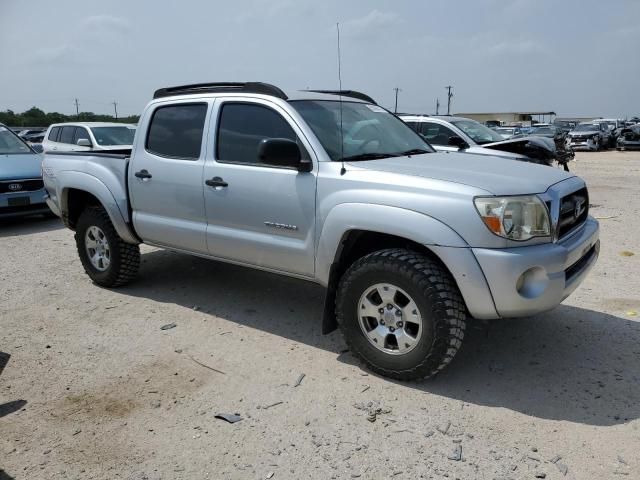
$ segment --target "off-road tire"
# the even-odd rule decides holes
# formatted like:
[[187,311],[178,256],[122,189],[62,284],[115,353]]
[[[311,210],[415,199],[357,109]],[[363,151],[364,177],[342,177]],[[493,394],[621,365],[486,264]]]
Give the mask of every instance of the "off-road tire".
[[[140,253],[139,246],[124,242],[117,233],[106,211],[101,207],[88,207],[81,213],[76,225],[75,241],[80,259],[85,271],[95,284],[106,287],[117,287],[127,284],[136,277],[140,263]],[[85,234],[87,229],[92,226],[97,226],[104,232],[110,247],[111,258],[109,267],[104,271],[100,271],[93,266],[90,260],[85,247]]]
[[[340,329],[350,350],[364,362],[373,371],[384,376],[400,380],[418,380],[434,376],[450,363],[462,344],[468,315],[464,301],[454,280],[448,271],[435,260],[426,255],[403,249],[387,249],[372,253],[356,261],[347,270],[339,282],[336,300],[336,314]],[[358,302],[364,291],[372,285],[381,282],[390,282],[406,291],[416,303],[423,319],[423,332],[415,348],[404,355],[392,355],[379,350],[368,341],[360,326],[358,316]]]

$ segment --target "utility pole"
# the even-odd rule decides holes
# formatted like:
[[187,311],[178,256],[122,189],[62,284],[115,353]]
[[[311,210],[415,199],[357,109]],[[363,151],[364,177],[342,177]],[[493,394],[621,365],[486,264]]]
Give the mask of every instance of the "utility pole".
[[453,93],[451,91],[453,87],[450,85],[444,88],[448,90],[447,97],[448,98],[447,105],[447,115],[450,115],[450,111],[451,99],[453,97]]
[[393,89],[395,92],[395,102],[394,113],[397,113],[398,99],[398,95],[399,91],[403,91],[400,88],[396,87]]
[[436,115],[439,115],[439,108],[440,104],[439,102],[439,98],[437,98],[436,103]]
[[75,98],[75,101],[74,101],[76,109],[76,119],[79,120],[79,102],[77,98]]
[[118,118],[117,106],[117,102],[115,101],[113,102],[112,103],[114,107],[115,117],[116,121]]

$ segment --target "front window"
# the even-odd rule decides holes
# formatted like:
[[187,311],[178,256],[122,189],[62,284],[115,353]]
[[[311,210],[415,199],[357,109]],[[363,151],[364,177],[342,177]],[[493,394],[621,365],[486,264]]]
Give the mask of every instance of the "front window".
[[457,127],[470,137],[474,142],[480,145],[495,142],[503,141],[503,137],[493,130],[473,120],[467,119],[463,120],[457,120],[450,122]]
[[22,154],[33,153],[31,149],[12,132],[5,127],[0,127],[0,154]]
[[405,155],[409,152],[416,154],[434,151],[421,137],[402,121],[384,109],[376,105],[356,102],[323,100],[296,100],[290,102],[312,129],[331,159],[335,161],[355,159],[359,157],[365,159],[380,158]]
[[111,126],[109,127],[91,127],[91,130],[95,138],[98,145],[105,146],[132,146],[135,132],[135,128],[124,126]]

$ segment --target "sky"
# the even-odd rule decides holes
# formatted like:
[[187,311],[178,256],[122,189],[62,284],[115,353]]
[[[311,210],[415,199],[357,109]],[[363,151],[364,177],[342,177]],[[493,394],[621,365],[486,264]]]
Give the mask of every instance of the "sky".
[[340,24],[342,87],[366,92],[387,108],[394,108],[394,88],[399,87],[398,111],[434,114],[436,99],[446,106],[446,85],[453,85],[452,112],[556,111],[560,116],[640,117],[640,0],[320,0],[185,0],[177,1],[155,0],[0,0],[0,110],[24,111],[34,105],[48,112],[75,113],[74,99],[78,99],[81,111],[112,113],[114,100],[121,115],[140,113],[156,88],[189,83],[228,81],[266,81],[286,89],[338,89],[336,22]]

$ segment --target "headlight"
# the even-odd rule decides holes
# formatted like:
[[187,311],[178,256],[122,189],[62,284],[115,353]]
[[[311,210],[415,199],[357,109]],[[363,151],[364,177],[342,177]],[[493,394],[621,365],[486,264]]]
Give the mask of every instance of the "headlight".
[[541,237],[550,236],[551,231],[549,213],[545,205],[536,195],[531,196],[497,197],[478,197],[474,199],[475,206],[482,219],[491,232],[497,235],[511,240],[522,241],[528,240],[534,237]]

